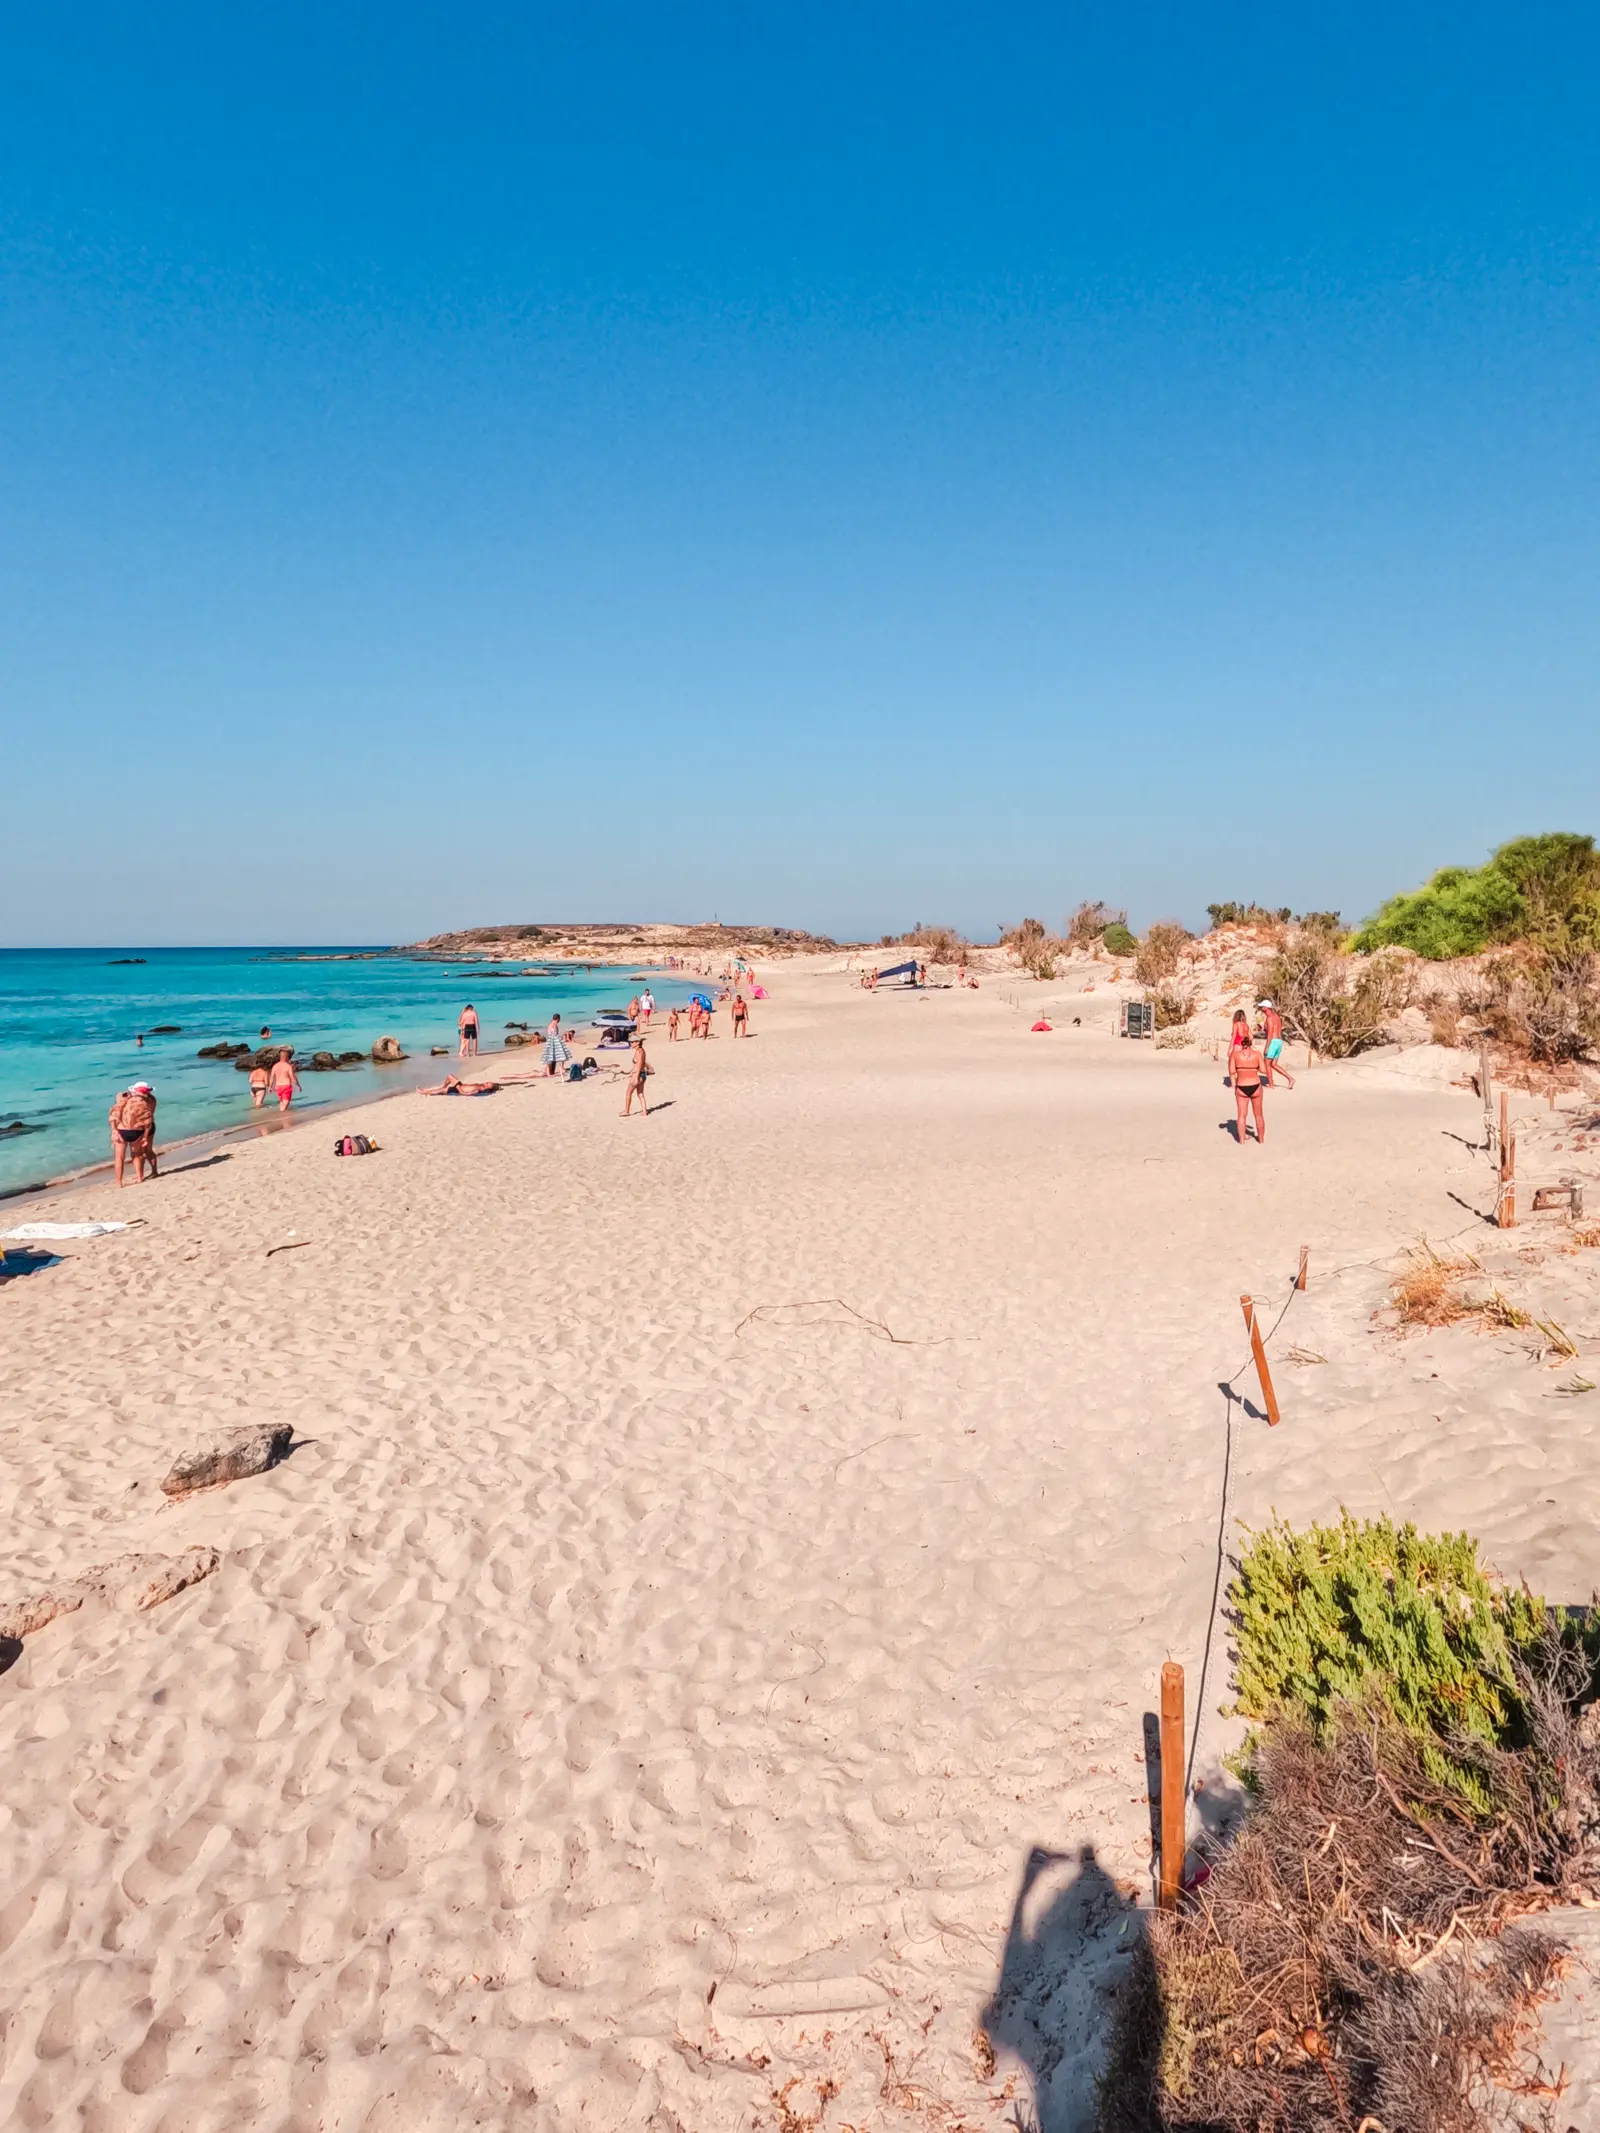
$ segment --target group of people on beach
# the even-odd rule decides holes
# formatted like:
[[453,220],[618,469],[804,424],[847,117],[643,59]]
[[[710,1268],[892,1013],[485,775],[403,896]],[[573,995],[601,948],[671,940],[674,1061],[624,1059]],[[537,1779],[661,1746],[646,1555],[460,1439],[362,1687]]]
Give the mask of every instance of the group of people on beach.
[[1249,1122],[1253,1118],[1257,1143],[1262,1144],[1265,1138],[1263,1091],[1280,1079],[1292,1089],[1295,1083],[1282,1062],[1284,1047],[1282,1015],[1271,1000],[1265,998],[1256,1003],[1261,1023],[1253,1030],[1245,1009],[1234,1010],[1229,1043],[1228,1075],[1236,1102],[1236,1138],[1240,1147],[1245,1144]]
[[[131,1159],[134,1184],[158,1175],[155,1141],[156,1096],[148,1081],[140,1081],[118,1093],[108,1113],[115,1179],[121,1187]],[[647,1061],[645,1038],[657,1005],[648,985],[629,1003],[629,1063],[622,1116],[632,1115],[636,1099],[640,1115],[649,1115],[645,1084],[654,1071]],[[284,1115],[302,1089],[291,1046],[281,1046],[270,1066],[257,1062],[248,1075],[253,1108],[261,1109],[272,1096]],[[559,1012],[552,1014],[540,1046],[545,1076],[553,1079],[570,1067],[575,1030],[563,1030]],[[459,1056],[477,1057],[480,1040],[480,1020],[476,1006],[467,1002],[458,1018]],[[500,1082],[466,1080],[451,1074],[439,1084],[418,1092],[433,1095],[478,1095],[495,1093]],[[730,1000],[734,1037],[748,1036],[748,1006],[737,984],[746,977],[743,964],[722,997]],[[690,1036],[710,1038],[712,1009],[697,997],[687,1009]],[[682,1010],[673,1007],[668,1017],[670,1041],[677,1041]],[[262,1040],[271,1039],[270,1027],[262,1028]]]

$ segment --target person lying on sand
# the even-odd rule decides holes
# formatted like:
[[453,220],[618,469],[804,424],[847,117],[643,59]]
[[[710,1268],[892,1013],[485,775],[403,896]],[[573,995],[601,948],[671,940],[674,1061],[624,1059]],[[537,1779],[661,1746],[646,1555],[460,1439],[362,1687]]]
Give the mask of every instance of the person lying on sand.
[[473,1096],[495,1093],[502,1085],[495,1081],[464,1082],[458,1076],[450,1075],[441,1084],[422,1088],[417,1093],[436,1096],[445,1095],[458,1095]]

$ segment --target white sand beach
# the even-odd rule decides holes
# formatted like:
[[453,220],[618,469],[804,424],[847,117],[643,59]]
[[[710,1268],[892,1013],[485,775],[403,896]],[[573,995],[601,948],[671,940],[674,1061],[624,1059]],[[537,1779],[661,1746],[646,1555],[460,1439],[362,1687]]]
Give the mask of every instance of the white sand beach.
[[[0,1688],[0,2122],[101,2132],[782,2128],[1083,2126],[1125,1899],[1149,1902],[1151,1838],[1143,1722],[1169,1656],[1197,1691],[1215,1578],[1229,1380],[1244,1361],[1241,1291],[1278,1313],[1305,1245],[1311,1277],[1271,1344],[1283,1425],[1235,1407],[1232,1515],[1385,1513],[1474,1532],[1498,1569],[1564,1601],[1600,1585],[1600,1395],[1560,1395],[1581,1364],[1537,1359],[1528,1332],[1400,1334],[1378,1319],[1400,1253],[1457,1238],[1589,1354],[1600,1340],[1600,1251],[1575,1250],[1559,1217],[1486,1232],[1492,1190],[1461,1062],[1430,1047],[1309,1071],[1269,1098],[1267,1147],[1235,1146],[1220,1066],[1069,1025],[1039,1036],[999,988],[874,997],[822,957],[778,967],[747,1042],[653,1043],[652,1116],[623,1121],[617,1080],[517,1086],[476,1102],[403,1096],[361,1114],[381,1153],[336,1161],[323,1125],[228,1149],[137,1192],[87,1184],[47,1212],[139,1221],[0,1291],[5,1600],[127,1554],[216,1547],[217,1574],[145,1614],[96,1601],[28,1636]],[[169,1505],[158,1486],[174,1456],[219,1425],[290,1422],[298,1448],[271,1472]],[[1573,1134],[1595,1106],[1518,1098],[1524,1176],[1597,1170]],[[1219,1634],[1205,1694],[1194,1827],[1222,1810],[1227,1661]]]

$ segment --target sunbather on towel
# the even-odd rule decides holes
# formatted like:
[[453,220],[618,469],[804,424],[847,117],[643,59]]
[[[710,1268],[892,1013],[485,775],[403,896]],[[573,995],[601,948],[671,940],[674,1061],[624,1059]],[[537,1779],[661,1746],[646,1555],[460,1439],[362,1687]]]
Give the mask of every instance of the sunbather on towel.
[[496,1081],[464,1082],[458,1076],[447,1076],[441,1084],[422,1088],[418,1093],[439,1096],[445,1095],[478,1096],[496,1092],[501,1085]]

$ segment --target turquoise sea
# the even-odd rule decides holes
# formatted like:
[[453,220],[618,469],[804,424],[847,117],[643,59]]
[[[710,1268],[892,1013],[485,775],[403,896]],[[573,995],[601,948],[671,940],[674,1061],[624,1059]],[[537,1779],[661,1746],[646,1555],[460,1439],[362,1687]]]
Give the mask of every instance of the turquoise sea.
[[[196,1058],[197,1048],[225,1040],[258,1044],[263,1027],[294,1047],[305,1090],[293,1113],[314,1116],[376,1092],[439,1078],[444,1064],[427,1056],[434,1044],[456,1049],[458,1013],[469,999],[478,1007],[484,1049],[497,1048],[509,1021],[541,1027],[553,1011],[579,1025],[599,1007],[627,1005],[646,966],[544,976],[514,965],[450,964],[359,948],[0,950],[0,1194],[18,1192],[108,1160],[107,1110],[115,1094],[138,1078],[149,1081],[157,1094],[160,1143],[253,1121],[247,1078],[228,1062]],[[404,1065],[306,1072],[313,1051],[369,1050],[382,1035],[397,1036],[411,1057]],[[683,1003],[693,986],[652,971],[651,988],[661,1006]]]

